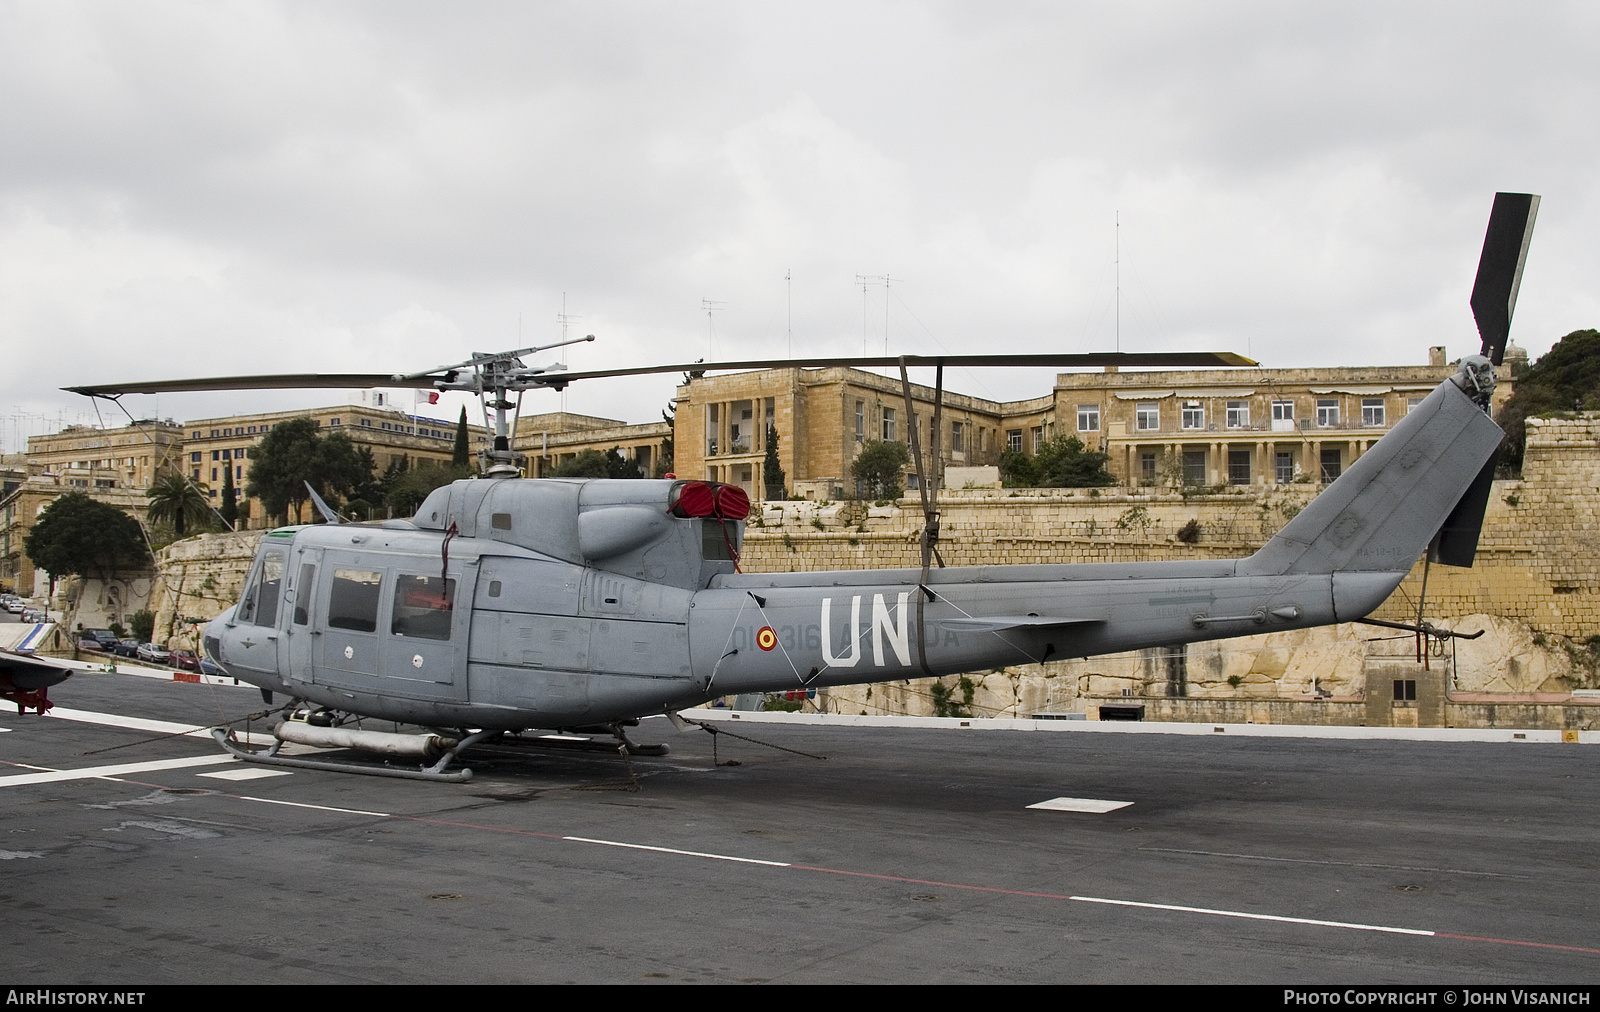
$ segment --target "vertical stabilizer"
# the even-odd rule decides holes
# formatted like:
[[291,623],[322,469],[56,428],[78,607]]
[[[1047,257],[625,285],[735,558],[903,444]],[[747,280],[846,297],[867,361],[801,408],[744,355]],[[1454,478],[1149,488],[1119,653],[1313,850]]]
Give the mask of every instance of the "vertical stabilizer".
[[1504,433],[1454,380],[1444,382],[1263,547],[1238,567],[1242,574],[1320,574],[1342,572],[1407,572],[1444,525],[1497,450]]

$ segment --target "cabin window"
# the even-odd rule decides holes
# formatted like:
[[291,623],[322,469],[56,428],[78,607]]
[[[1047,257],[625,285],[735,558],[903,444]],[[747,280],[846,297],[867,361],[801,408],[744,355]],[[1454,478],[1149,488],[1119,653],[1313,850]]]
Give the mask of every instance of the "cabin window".
[[377,627],[378,607],[382,573],[348,569],[335,569],[329,596],[328,627],[365,632],[375,632]]
[[390,633],[400,636],[440,640],[450,640],[455,580],[413,575],[400,575],[397,579]]
[[303,626],[309,623],[309,607],[314,586],[316,565],[309,563],[303,563],[300,568],[300,575],[294,589],[295,601],[293,616],[293,624]]
[[510,513],[493,513],[491,523],[493,529],[510,531],[512,528],[512,518]]
[[238,621],[263,626],[275,626],[279,600],[281,596],[284,567],[284,555],[279,552],[270,552],[265,554],[252,582],[243,596],[238,616]]

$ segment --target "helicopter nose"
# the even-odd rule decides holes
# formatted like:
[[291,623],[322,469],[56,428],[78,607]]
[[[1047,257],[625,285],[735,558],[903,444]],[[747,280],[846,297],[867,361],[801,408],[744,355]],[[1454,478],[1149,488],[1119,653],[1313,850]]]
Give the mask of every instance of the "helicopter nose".
[[222,664],[221,651],[221,635],[232,617],[234,608],[230,608],[207,624],[203,637],[203,646],[205,654],[216,664]]

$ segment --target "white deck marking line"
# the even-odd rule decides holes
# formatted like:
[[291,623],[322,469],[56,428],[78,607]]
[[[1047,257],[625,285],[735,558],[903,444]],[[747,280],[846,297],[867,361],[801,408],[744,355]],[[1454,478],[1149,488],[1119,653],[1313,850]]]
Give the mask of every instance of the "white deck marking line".
[[95,778],[113,778],[128,775],[206,765],[217,765],[237,761],[230,755],[208,755],[204,756],[151,761],[66,770],[59,770],[0,777],[0,788]]
[[793,867],[790,863],[717,854],[597,839],[564,836],[559,838],[566,841],[656,852],[685,856],[776,867]]
[[1063,797],[1053,799],[1029,805],[1025,808],[1032,809],[1099,814],[1103,814],[1123,808],[1131,806],[1133,802]]
[[292,775],[291,771],[285,770],[271,770],[251,767],[251,768],[232,769],[196,774],[200,777],[211,778],[232,781],[241,781]]
[[1080,902],[1227,917],[1338,928],[1432,937],[1436,935],[1435,931],[1349,922],[1343,922],[1226,910],[1082,896],[1069,896],[1071,900]]
[[[75,721],[136,730],[193,737],[210,740],[210,728],[198,728],[193,725],[66,708],[57,706],[48,711],[48,716]],[[249,743],[269,745],[276,740],[270,735],[252,733],[248,736],[240,734],[240,739],[248,738]]]
[[282,800],[238,795],[230,795],[240,800],[338,813],[387,818],[395,816],[391,813],[358,810]]

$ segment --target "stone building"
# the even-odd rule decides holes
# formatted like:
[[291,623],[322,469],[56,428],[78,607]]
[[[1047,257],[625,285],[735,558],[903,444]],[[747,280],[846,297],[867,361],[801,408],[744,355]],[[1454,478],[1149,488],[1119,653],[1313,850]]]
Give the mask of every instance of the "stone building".
[[[1076,436],[1090,449],[1108,452],[1111,471],[1124,486],[1321,484],[1336,477],[1454,369],[1442,347],[1434,347],[1427,365],[1282,369],[1159,370],[1059,374],[1050,394],[1022,401],[997,402],[945,390],[939,452],[945,468],[996,463],[1003,448],[1031,454],[1056,436]],[[676,473],[738,484],[755,498],[764,498],[763,464],[769,427],[779,436],[778,456],[792,492],[804,498],[835,499],[854,495],[849,466],[863,443],[872,439],[909,441],[903,391],[898,380],[854,369],[780,369],[696,378],[677,389]],[[918,439],[927,453],[934,392],[930,386],[912,384]],[[1510,396],[1512,364],[1527,357],[1512,347],[1494,398],[1496,409]]]
[[184,427],[171,419],[137,421],[120,428],[101,428],[74,424],[56,433],[29,437],[26,458],[30,474],[60,477],[65,486],[82,490],[124,488],[145,490],[158,478],[179,469]]
[[25,550],[27,537],[43,512],[61,495],[71,492],[80,492],[123,511],[142,522],[148,502],[145,488],[109,485],[76,485],[77,479],[49,473],[30,476],[0,498],[0,586],[13,588],[16,593],[28,597],[41,597],[48,593],[48,575],[35,569]]
[[644,477],[655,477],[673,437],[673,425],[666,421],[632,424],[612,419],[562,412],[552,412],[520,417],[518,421],[512,445],[527,457],[526,474],[530,477],[545,477],[557,466],[571,460],[584,450],[593,449],[602,453],[615,448],[626,459],[636,461]]
[[[192,420],[182,425],[182,466],[190,478],[207,486],[214,502],[220,501],[225,468],[232,468],[241,514],[252,528],[263,527],[268,521],[258,499],[246,499],[243,493],[248,479],[249,461],[261,439],[278,424],[300,417],[312,418],[323,433],[344,432],[358,448],[369,448],[380,473],[392,465],[412,466],[420,462],[447,463],[452,459],[457,423],[395,409],[381,402],[339,405],[306,410],[245,414]],[[474,454],[487,446],[487,433],[482,426],[469,426],[470,449]]]

